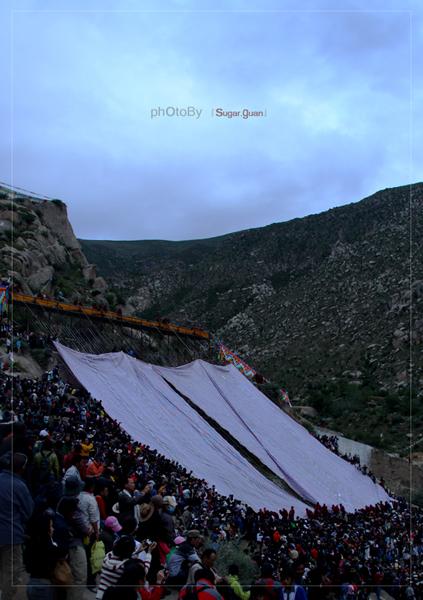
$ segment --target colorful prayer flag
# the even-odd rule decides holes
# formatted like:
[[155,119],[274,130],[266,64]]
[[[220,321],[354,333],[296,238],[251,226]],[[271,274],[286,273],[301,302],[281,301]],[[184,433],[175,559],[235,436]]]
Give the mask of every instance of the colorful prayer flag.
[[[234,366],[244,374],[247,378],[251,378],[258,374],[257,372],[241,359],[227,347],[221,342],[219,342],[219,347],[218,356],[219,360],[224,358],[225,362],[234,364]],[[279,391],[281,395],[281,403],[291,406],[288,394],[281,389]],[[263,378],[265,382],[270,383],[270,381],[264,377]]]

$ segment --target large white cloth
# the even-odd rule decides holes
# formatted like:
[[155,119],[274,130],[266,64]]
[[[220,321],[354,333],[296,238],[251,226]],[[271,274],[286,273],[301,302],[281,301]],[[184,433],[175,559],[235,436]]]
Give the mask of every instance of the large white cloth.
[[232,365],[219,366],[199,360],[176,368],[152,367],[177,389],[224,428],[275,473],[286,481],[302,498],[330,506],[341,502],[349,512],[377,502],[390,500],[382,486],[374,484],[370,478],[362,474],[352,465],[327,449],[304,428],[275,405]]
[[305,517],[305,507],[303,503],[282,490],[262,475],[223,438],[192,408],[178,395],[150,365],[126,355],[122,352],[102,355],[82,354],[57,343],[56,347],[75,376],[94,398],[101,400],[106,411],[136,440],[148,445],[167,457],[193,472],[195,476],[216,487],[217,491],[226,496],[233,494],[235,498],[245,502],[255,510],[265,507],[273,511],[294,506],[297,516]]

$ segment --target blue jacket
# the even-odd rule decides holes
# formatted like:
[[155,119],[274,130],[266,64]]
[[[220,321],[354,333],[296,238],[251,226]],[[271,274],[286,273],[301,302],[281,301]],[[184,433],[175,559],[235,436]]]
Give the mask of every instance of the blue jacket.
[[54,529],[53,540],[57,545],[59,549],[59,556],[62,558],[69,554],[70,536],[69,528],[64,517],[60,513],[56,512],[54,520]]
[[283,588],[280,595],[280,600],[307,600],[307,595],[303,587],[298,585],[292,585],[291,590],[292,591],[288,594]]
[[[29,520],[33,511],[34,503],[30,493],[25,483],[21,477],[5,469],[0,475],[0,545],[22,544],[24,537],[23,523]],[[13,487],[13,496],[12,493],[12,485]]]

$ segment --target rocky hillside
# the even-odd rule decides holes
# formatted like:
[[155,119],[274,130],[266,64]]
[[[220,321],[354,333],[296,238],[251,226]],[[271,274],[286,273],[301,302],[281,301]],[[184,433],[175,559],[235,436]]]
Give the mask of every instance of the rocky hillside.
[[[359,202],[307,217],[211,239],[182,242],[149,241],[131,242],[106,242],[79,240],[84,253],[106,280],[128,298],[141,317],[152,318],[161,315],[180,325],[198,324],[208,329],[268,378],[285,388],[296,403],[312,406],[316,411],[315,421],[322,423],[332,421],[331,427],[374,444],[383,445],[388,432],[396,447],[408,445],[410,392],[414,398],[423,387],[422,343],[423,337],[423,184],[412,185],[411,202],[409,186],[384,190]],[[413,403],[415,427],[423,424],[420,400]],[[411,349],[413,364],[413,389],[409,390]]]
[[0,186],[0,276],[11,278],[16,290],[28,295],[36,295],[39,291],[45,296],[66,301],[81,300],[85,302],[106,292],[107,286],[103,278],[96,276],[94,266],[89,264],[73,231],[67,215],[66,205],[59,200],[41,201],[27,196],[14,194],[7,188]]

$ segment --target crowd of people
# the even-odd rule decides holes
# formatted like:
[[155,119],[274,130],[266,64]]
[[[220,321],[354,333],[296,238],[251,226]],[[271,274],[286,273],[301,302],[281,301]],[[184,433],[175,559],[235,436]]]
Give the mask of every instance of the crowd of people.
[[[335,435],[330,436],[326,435],[320,435],[315,432],[314,436],[321,443],[332,452],[356,467],[362,474],[366,475],[371,478],[374,483],[378,482],[375,475],[370,471],[366,465],[361,465],[361,460],[358,454],[353,455],[350,453],[342,453],[339,448],[339,438]],[[382,477],[379,482],[385,489],[384,479]]]
[[[123,431],[118,423],[107,414],[100,401],[62,381],[57,367],[39,379],[31,380],[5,374],[0,375],[0,400],[2,411],[0,426],[0,564],[2,599],[20,598],[57,600],[82,598],[82,589],[88,588],[96,599],[131,598],[157,600],[176,588],[181,599],[212,600],[308,600],[325,600],[333,596],[342,600],[366,600],[373,591],[379,600],[382,588],[396,600],[423,599],[422,564],[423,559],[422,512],[401,498],[347,514],[342,505],[309,507],[306,519],[296,517],[294,509],[271,512],[264,507],[257,512],[232,496],[224,497],[205,481]],[[252,581],[245,581],[242,564],[231,563],[218,570],[219,556],[229,546],[240,549],[258,572]]]

